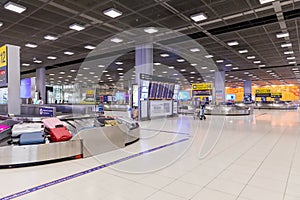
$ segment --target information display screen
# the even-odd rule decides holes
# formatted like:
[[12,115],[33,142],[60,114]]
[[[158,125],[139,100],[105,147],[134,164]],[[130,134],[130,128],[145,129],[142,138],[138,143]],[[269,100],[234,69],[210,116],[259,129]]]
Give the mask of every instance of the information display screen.
[[174,92],[175,84],[171,83],[157,82],[151,82],[149,86],[149,99],[172,99],[173,97]]
[[178,100],[182,100],[186,101],[191,99],[190,92],[191,91],[187,91],[181,90],[180,92],[179,90],[178,96]]

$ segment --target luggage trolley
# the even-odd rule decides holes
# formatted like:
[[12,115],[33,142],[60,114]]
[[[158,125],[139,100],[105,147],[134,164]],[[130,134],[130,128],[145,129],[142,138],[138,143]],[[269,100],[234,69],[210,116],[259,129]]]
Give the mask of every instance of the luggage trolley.
[[206,120],[205,113],[204,114],[205,110],[205,106],[201,106],[201,110],[200,108],[195,109],[194,116],[193,117],[194,119],[199,118],[201,120]]

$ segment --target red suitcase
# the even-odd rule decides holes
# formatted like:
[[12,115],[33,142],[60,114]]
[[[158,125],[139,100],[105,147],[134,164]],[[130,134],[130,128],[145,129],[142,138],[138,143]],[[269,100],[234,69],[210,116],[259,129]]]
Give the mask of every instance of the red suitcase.
[[70,133],[66,127],[62,126],[63,127],[58,127],[50,129],[50,141],[52,142],[56,142],[67,141],[71,139],[72,137],[71,133]]

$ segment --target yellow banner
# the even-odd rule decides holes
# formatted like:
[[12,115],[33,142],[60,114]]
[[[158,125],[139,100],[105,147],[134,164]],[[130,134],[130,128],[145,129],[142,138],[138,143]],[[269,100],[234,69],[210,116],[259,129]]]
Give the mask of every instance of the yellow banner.
[[192,90],[208,90],[212,89],[212,83],[200,83],[196,84],[192,84]]
[[7,48],[6,46],[2,46],[1,48],[0,46],[0,67],[8,66],[7,65]]
[[271,90],[266,88],[259,88],[261,89],[256,89],[256,94],[264,94],[271,93]]
[[283,94],[280,92],[276,92],[272,93],[272,96],[281,96]]

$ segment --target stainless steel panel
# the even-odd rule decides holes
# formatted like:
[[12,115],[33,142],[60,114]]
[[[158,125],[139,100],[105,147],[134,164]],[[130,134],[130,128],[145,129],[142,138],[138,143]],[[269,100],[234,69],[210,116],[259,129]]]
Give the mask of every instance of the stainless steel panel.
[[56,143],[52,143],[36,145],[12,146],[0,147],[0,165],[8,165],[25,164],[44,161],[48,161],[58,159],[70,157],[78,155],[81,155],[83,150],[82,143],[79,139],[74,141],[69,141]]

